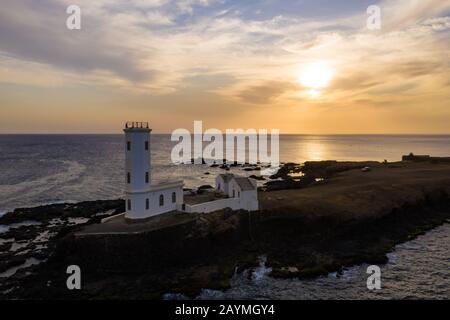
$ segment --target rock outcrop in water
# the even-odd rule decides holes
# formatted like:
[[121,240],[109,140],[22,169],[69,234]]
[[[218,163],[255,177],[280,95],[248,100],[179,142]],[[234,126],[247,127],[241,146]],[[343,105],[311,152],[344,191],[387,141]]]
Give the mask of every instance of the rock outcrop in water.
[[[315,180],[299,188],[259,193],[261,211],[256,213],[221,211],[206,215],[198,214],[184,216],[182,222],[130,234],[83,234],[84,226],[62,226],[52,230],[50,221],[59,217],[90,219],[84,223],[91,224],[98,222],[98,212],[117,213],[123,211],[123,201],[87,203],[19,210],[2,218],[1,223],[5,224],[36,220],[35,212],[41,213],[40,228],[50,227],[55,236],[48,240],[48,249],[39,257],[46,262],[20,271],[0,283],[0,290],[5,298],[160,298],[163,293],[173,292],[196,296],[202,288],[226,289],[233,273],[258,266],[258,256],[265,255],[273,277],[312,277],[341,270],[345,267],[360,263],[382,263],[386,261],[386,255],[397,243],[406,241],[450,219],[450,164],[433,163],[366,163],[312,162],[302,166],[287,163],[276,178],[284,179],[293,173],[303,173],[298,180],[310,175]],[[83,290],[74,292],[66,289],[66,267],[71,264],[79,265],[83,273]],[[36,231],[37,226],[30,226],[14,234],[0,234],[0,238],[23,237],[34,239],[44,230]],[[15,256],[8,252],[1,261],[14,261]],[[367,166],[373,169],[369,172],[360,171]],[[27,258],[39,251],[35,247]],[[316,178],[326,178],[320,183],[316,183]]]

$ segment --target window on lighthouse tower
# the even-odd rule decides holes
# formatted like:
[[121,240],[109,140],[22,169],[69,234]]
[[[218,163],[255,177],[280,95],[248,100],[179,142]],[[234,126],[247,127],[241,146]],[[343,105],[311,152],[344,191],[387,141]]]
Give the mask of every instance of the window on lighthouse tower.
[[131,141],[127,141],[127,151],[130,151],[131,149]]
[[145,175],[145,182],[148,183],[149,183],[149,172],[146,172]]
[[145,141],[145,150],[149,150],[149,142],[147,141]]

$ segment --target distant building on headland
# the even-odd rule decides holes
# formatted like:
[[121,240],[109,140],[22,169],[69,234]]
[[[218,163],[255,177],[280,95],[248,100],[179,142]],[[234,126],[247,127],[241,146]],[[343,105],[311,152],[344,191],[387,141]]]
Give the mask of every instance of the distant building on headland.
[[165,213],[177,211],[206,213],[228,208],[235,210],[241,210],[254,211],[258,210],[257,184],[255,180],[230,174],[219,175],[216,179],[216,189],[214,193],[218,197],[200,198],[185,204],[183,188],[184,184],[183,180],[173,181],[166,181],[156,184],[152,183],[151,174],[151,149],[150,136],[151,130],[147,122],[128,122],[125,127],[125,166],[126,188],[125,192],[126,208],[125,218],[134,220],[145,219]]
[[408,154],[410,155],[405,155],[402,157],[402,161],[426,161],[430,160],[430,155],[415,155],[412,153]]
[[442,162],[450,162],[450,157],[432,157],[429,155],[416,155],[412,153],[408,154],[410,155],[405,155],[402,157],[402,161],[406,161],[421,162],[425,161]]

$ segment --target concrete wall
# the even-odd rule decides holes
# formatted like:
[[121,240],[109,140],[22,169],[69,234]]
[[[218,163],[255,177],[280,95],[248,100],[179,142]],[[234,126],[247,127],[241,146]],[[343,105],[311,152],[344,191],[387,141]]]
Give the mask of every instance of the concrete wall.
[[240,210],[239,199],[235,198],[228,198],[226,199],[222,199],[210,202],[194,205],[185,205],[185,212],[191,213],[195,212],[196,213],[208,213],[220,210],[226,208],[230,208],[233,210]]
[[[127,207],[126,217],[132,219],[143,219],[167,212],[173,211],[177,210],[177,205],[183,204],[183,192],[182,187],[173,187],[162,190],[140,193],[127,194],[127,201],[131,195],[131,203],[132,209],[129,211]],[[162,194],[164,198],[164,205],[160,206],[159,198]],[[176,201],[174,204],[172,201],[172,193],[175,192],[176,196]],[[146,209],[146,199],[149,199],[149,209]],[[126,206],[128,206],[127,202]]]

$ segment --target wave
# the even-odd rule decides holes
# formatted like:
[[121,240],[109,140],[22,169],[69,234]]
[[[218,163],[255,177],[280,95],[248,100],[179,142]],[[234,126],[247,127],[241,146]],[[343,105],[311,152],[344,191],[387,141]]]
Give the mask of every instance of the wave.
[[23,198],[37,198],[38,195],[42,195],[51,190],[56,188],[65,186],[70,182],[79,179],[86,170],[86,166],[83,165],[76,161],[65,160],[60,162],[68,169],[34,180],[25,181],[12,185],[0,185],[0,194],[8,201],[5,203],[1,203],[2,211],[9,207],[15,203],[21,203]]

